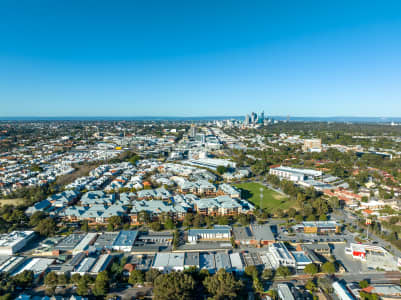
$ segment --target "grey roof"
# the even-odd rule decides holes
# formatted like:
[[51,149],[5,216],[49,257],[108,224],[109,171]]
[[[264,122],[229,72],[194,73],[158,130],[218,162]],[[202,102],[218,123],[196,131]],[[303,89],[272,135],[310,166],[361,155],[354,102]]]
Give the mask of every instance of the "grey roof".
[[236,240],[249,240],[253,239],[253,235],[249,227],[233,227],[233,233]]
[[113,244],[119,233],[117,232],[106,232],[99,235],[99,236],[93,245],[99,249],[104,248],[111,248]]
[[89,272],[89,271],[95,263],[97,259],[92,257],[86,257],[81,263],[76,271],[76,272],[83,273]]
[[57,244],[56,249],[67,251],[69,250],[73,250],[78,244],[86,235],[87,234],[84,233],[80,234],[72,234],[66,237],[61,241]]
[[79,253],[72,258],[68,263],[70,265],[75,267],[76,266],[80,264],[82,260],[86,257],[86,254],[83,252],[81,252]]
[[135,231],[122,230],[118,235],[113,244],[113,246],[132,246],[134,243],[137,237],[138,233],[139,232]]
[[195,252],[187,252],[185,253],[184,264],[186,266],[198,266],[199,268],[200,262],[200,258],[199,253]]
[[231,231],[230,228],[215,228],[217,227],[210,229],[192,229],[188,230],[188,236],[196,235],[195,236],[206,234],[230,234]]
[[218,270],[223,268],[224,269],[230,271],[231,269],[231,264],[229,255],[225,253],[220,252],[215,254],[215,258],[216,268]]
[[200,256],[200,269],[207,269],[210,271],[214,271],[216,268],[214,256],[213,254],[203,253],[201,253]]
[[256,240],[265,241],[274,241],[275,239],[274,235],[271,230],[271,228],[269,224],[252,224],[250,227]]

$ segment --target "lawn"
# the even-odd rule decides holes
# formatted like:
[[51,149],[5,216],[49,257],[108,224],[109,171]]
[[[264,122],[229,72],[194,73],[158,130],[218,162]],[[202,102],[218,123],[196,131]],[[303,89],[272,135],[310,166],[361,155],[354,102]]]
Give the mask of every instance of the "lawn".
[[260,188],[264,189],[263,190],[262,208],[266,208],[269,210],[274,209],[278,207],[285,210],[296,205],[295,201],[289,199],[288,197],[284,196],[277,192],[267,188],[261,184],[257,183],[249,182],[251,183],[242,183],[234,185],[238,188],[242,190],[242,197],[252,203],[259,208],[260,200]]
[[17,205],[22,204],[24,203],[24,199],[17,198],[15,199],[0,199],[0,204],[3,205],[12,205],[16,206]]

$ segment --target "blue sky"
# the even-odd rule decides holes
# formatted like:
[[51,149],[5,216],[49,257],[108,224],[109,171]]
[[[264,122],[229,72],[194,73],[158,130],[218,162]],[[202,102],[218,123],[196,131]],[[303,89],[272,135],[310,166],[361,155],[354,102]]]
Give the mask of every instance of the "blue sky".
[[1,0],[0,5],[0,116],[187,116],[242,115],[250,111],[263,111],[271,115],[318,116],[401,116],[401,1],[223,1],[165,1],[37,0]]

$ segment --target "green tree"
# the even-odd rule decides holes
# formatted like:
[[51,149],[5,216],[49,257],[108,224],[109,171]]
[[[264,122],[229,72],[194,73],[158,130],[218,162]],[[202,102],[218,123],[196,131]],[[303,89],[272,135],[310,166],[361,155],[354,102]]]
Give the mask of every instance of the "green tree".
[[316,264],[312,263],[311,263],[307,265],[306,265],[304,269],[304,272],[307,274],[313,275],[317,273],[318,273],[318,266]]
[[145,274],[145,278],[146,282],[149,282],[154,283],[155,279],[160,275],[161,275],[161,272],[159,270],[151,268],[151,269],[148,270]]
[[262,277],[265,280],[270,280],[274,277],[274,273],[272,269],[268,268],[266,268],[263,270]]
[[154,221],[156,222],[152,222],[150,225],[151,229],[154,231],[159,231],[163,229],[163,225],[158,221]]
[[37,211],[33,213],[29,220],[29,226],[34,227],[36,227],[43,218],[44,220],[47,215],[42,211]]
[[83,296],[87,296],[89,293],[89,283],[85,276],[82,276],[79,280],[76,291],[78,295]]
[[175,229],[175,224],[173,220],[171,219],[173,218],[167,218],[167,220],[166,220],[164,225],[166,229],[170,230]]
[[334,274],[336,272],[336,268],[334,263],[330,262],[325,262],[322,266],[322,272],[328,274]]
[[220,269],[214,276],[206,277],[203,283],[209,294],[212,295],[212,299],[237,299],[241,292],[244,286],[243,282],[239,280],[237,281],[234,277],[232,273],[227,273],[224,269]]
[[163,274],[157,277],[154,282],[154,289],[153,291],[154,295],[154,299],[159,300],[189,300],[193,299],[193,295],[195,287],[195,282],[192,276],[181,272],[174,272],[167,274]]
[[110,231],[112,231],[120,229],[123,223],[122,217],[120,216],[115,215],[108,218],[108,225],[107,229]]
[[370,285],[369,284],[367,280],[363,280],[359,282],[359,287],[362,289],[366,288]]
[[128,282],[133,285],[139,284],[143,284],[144,280],[144,275],[142,271],[136,269],[131,272],[129,277]]
[[107,294],[108,290],[109,282],[109,278],[107,272],[108,271],[102,271],[97,275],[93,288],[93,294],[96,296],[104,296]]
[[58,282],[58,277],[56,273],[54,272],[49,272],[45,277],[44,281],[45,285],[50,286],[56,286]]
[[227,168],[224,166],[221,165],[217,167],[216,170],[220,175],[221,175],[227,172]]
[[283,277],[285,278],[291,275],[292,274],[291,270],[287,267],[283,266],[279,266],[281,267],[277,268],[276,273],[279,277]]
[[258,277],[258,272],[257,268],[253,265],[251,265],[244,268],[246,269],[244,271],[246,275],[252,278],[254,278]]
[[89,231],[89,227],[88,222],[87,220],[84,220],[82,224],[81,229],[82,231],[87,232]]
[[295,217],[297,212],[296,212],[295,208],[291,207],[287,212],[287,213],[290,218],[294,218]]
[[76,284],[78,284],[81,278],[81,275],[77,273],[76,273],[72,275],[71,278],[71,283]]
[[35,228],[36,231],[40,233],[38,234],[48,237],[48,236],[52,236],[55,234],[56,230],[56,224],[53,218],[49,217],[46,218],[41,220]]
[[316,285],[314,281],[312,280],[308,280],[306,284],[305,285],[306,289],[307,289],[312,292],[316,289]]
[[58,278],[57,280],[59,285],[64,285],[68,284],[68,280],[69,281],[67,276],[64,274],[60,274],[59,276],[58,274]]
[[33,271],[27,271],[27,270],[20,273],[18,274],[13,278],[17,286],[21,287],[22,288],[27,288],[32,286],[34,279],[34,275]]

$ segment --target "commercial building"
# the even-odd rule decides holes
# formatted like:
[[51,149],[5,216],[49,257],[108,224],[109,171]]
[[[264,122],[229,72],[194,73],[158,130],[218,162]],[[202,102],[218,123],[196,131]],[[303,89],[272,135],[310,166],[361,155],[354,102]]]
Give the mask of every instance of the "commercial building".
[[212,229],[192,229],[188,230],[188,242],[193,243],[195,243],[200,240],[217,241],[225,240],[229,240],[231,237],[231,227],[227,226],[216,226]]
[[234,227],[233,232],[235,239],[236,244],[260,246],[268,245],[275,242],[275,237],[269,224],[253,224],[246,227]]
[[284,266],[294,268],[296,268],[296,261],[294,257],[291,253],[287,248],[284,243],[280,242],[276,243],[274,243],[269,246],[269,251],[271,255],[270,257],[272,260],[272,264],[274,268],[278,268],[280,266]]
[[21,273],[25,271],[32,271],[35,277],[39,277],[43,275],[51,264],[54,262],[54,259],[44,258],[31,258],[27,260],[16,269],[11,275],[14,276]]
[[77,245],[73,250],[72,252],[74,255],[80,252],[82,252],[86,250],[89,246],[93,244],[97,237],[97,233],[88,233]]
[[135,231],[122,230],[118,235],[113,243],[112,248],[114,250],[119,251],[128,252],[132,251],[133,246],[137,237],[138,233],[139,232]]
[[278,284],[277,287],[278,296],[279,296],[281,300],[295,300],[295,298],[292,293],[290,288],[289,288],[288,284],[282,283],[284,284]]
[[299,270],[303,270],[305,267],[307,265],[313,262],[312,261],[303,251],[291,251],[291,253],[293,256],[295,260],[296,264],[296,269]]
[[309,234],[330,234],[339,233],[341,230],[341,226],[335,221],[305,221],[300,224],[296,225],[293,227],[295,231],[299,232],[303,232]]
[[185,253],[168,253],[160,252],[162,253],[157,253],[152,268],[157,269],[162,272],[179,271],[183,271],[184,269]]
[[309,179],[316,179],[322,176],[324,174],[320,171],[318,171],[310,169],[302,169],[294,168],[283,166],[279,166],[277,167],[272,167],[269,172],[269,174],[277,176],[281,179],[283,179],[295,182],[308,180]]
[[355,299],[352,295],[344,285],[338,282],[334,282],[332,285],[335,295],[341,300],[353,300]]
[[14,231],[10,233],[1,234],[0,237],[0,255],[12,255],[16,253],[20,250],[27,245],[28,242],[32,240],[32,239],[35,235],[35,231]]
[[322,148],[321,139],[306,139],[305,138],[303,148],[302,146],[303,151],[308,152],[321,152],[322,150]]
[[349,247],[345,249],[345,253],[348,254],[352,255],[353,258],[356,259],[363,261],[366,261],[368,255],[383,255],[387,253],[387,251],[383,248],[379,246],[363,244],[359,244],[351,243]]

